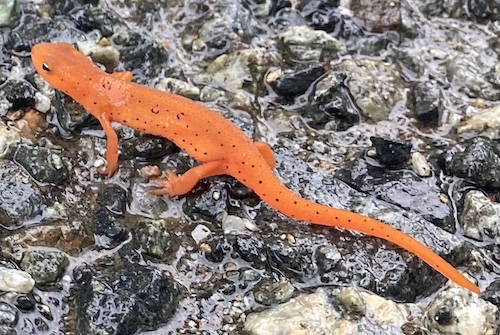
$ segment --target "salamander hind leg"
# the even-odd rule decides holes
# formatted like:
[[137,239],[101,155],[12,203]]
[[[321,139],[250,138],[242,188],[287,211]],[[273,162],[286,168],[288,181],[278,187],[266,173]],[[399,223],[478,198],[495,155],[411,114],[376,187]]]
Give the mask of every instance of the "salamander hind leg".
[[268,165],[271,169],[274,169],[276,162],[272,150],[268,144],[263,142],[255,142],[254,144]]
[[167,176],[163,178],[157,178],[152,180],[152,181],[162,186],[160,188],[151,190],[150,193],[157,195],[168,195],[172,197],[186,194],[197,184],[199,180],[212,176],[224,174],[225,173],[223,161],[212,161],[197,166],[190,169],[182,175],[178,175],[171,171],[167,170],[166,172]]

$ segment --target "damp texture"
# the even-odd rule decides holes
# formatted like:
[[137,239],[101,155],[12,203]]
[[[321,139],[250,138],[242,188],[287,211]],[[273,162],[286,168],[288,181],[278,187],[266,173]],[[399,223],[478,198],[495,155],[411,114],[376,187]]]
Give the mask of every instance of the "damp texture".
[[[452,0],[443,5],[438,1],[258,1],[250,0],[121,2],[56,0],[36,3],[22,2],[8,10],[1,53],[0,140],[2,202],[0,206],[0,271],[16,275],[1,284],[8,294],[0,294],[0,334],[84,333],[89,334],[261,334],[285,327],[289,332],[403,334],[427,331],[466,333],[475,328],[490,334],[498,331],[498,237],[485,223],[483,215],[493,221],[500,188],[495,171],[498,161],[500,77],[497,17],[496,1]],[[456,302],[438,310],[426,298],[438,292],[465,303],[470,310],[482,311],[482,317],[449,323],[462,311]],[[481,287],[481,298],[455,282],[474,290]]]

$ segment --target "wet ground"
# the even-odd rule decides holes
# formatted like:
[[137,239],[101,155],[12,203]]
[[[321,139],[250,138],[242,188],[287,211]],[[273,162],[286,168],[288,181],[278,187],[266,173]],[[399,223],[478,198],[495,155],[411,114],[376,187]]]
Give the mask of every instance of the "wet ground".
[[[190,1],[8,1],[0,11],[2,38],[0,82],[0,334],[497,334],[499,330],[499,289],[500,193],[500,127],[499,1],[463,0],[349,1]],[[211,177],[199,183],[188,195],[170,199],[148,193],[155,185],[145,177],[151,165],[181,173],[198,164],[165,138],[155,137],[115,124],[120,140],[119,171],[110,178],[97,173],[105,158],[106,139],[98,121],[67,96],[50,88],[35,72],[30,59],[31,46],[44,41],[72,43],[108,71],[131,71],[136,82],[197,100],[224,115],[255,140],[270,144],[277,160],[275,172],[288,188],[313,201],[378,219],[419,240],[463,272],[481,288],[481,298],[453,284],[415,256],[388,242],[351,231],[309,225],[278,214],[248,189],[228,176]]]

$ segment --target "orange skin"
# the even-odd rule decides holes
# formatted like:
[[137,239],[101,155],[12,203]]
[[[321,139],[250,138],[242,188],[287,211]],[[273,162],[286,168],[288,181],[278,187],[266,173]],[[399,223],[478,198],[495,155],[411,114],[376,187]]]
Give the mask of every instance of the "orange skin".
[[179,176],[171,172],[167,172],[167,177],[155,180],[163,186],[151,192],[155,194],[174,196],[184,195],[191,190],[200,179],[217,175],[230,175],[252,190],[264,201],[276,210],[294,219],[315,224],[354,230],[389,241],[416,255],[447,278],[475,293],[480,294],[479,288],[443,259],[421,243],[393,228],[376,220],[348,211],[332,208],[303,199],[285,187],[272,172],[275,163],[271,149],[264,143],[254,142],[233,124],[218,113],[201,104],[178,95],[163,92],[130,82],[130,73],[107,74],[69,44],[65,43],[45,43],[33,46],[31,55],[34,66],[39,74],[52,86],[70,96],[82,105],[100,121],[107,137],[107,167],[100,172],[110,176],[118,169],[118,138],[110,123],[114,121],[143,132],[167,138],[201,163]]

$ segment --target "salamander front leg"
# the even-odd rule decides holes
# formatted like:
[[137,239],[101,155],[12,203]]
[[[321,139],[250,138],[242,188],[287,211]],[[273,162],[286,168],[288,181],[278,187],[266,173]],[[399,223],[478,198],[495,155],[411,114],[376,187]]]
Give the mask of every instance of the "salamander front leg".
[[167,176],[164,178],[157,178],[152,180],[152,181],[161,185],[162,187],[157,189],[151,190],[150,193],[158,195],[168,195],[171,197],[187,194],[201,179],[217,175],[225,174],[224,165],[224,161],[212,161],[197,166],[190,169],[182,175],[177,175],[168,169],[166,172]]
[[110,177],[115,173],[118,167],[118,137],[110,122],[105,113],[102,113],[98,118],[103,129],[105,131],[107,144],[106,145],[106,158],[107,164],[106,168],[102,168],[98,169],[98,173],[105,174]]
[[133,77],[131,72],[127,71],[124,71],[120,72],[115,72],[111,74],[114,78],[122,80],[129,82],[131,82]]

